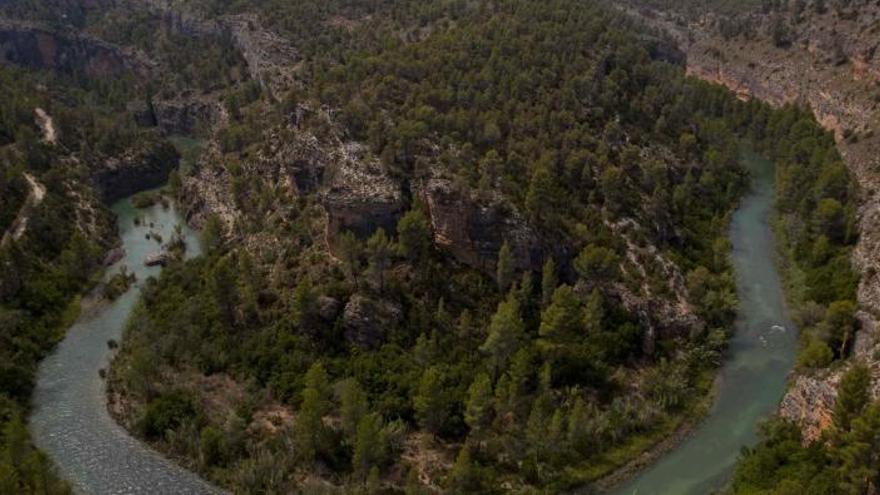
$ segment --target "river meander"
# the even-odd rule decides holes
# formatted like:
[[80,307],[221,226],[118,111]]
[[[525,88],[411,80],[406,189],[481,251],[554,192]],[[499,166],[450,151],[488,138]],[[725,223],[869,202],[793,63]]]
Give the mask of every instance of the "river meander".
[[[51,456],[63,478],[69,480],[77,492],[90,494],[145,493],[206,493],[215,490],[194,474],[179,467],[131,436],[111,418],[106,407],[105,384],[98,371],[107,366],[110,355],[107,340],[120,338],[127,319],[139,296],[139,284],[161,269],[143,266],[144,258],[159,247],[156,241],[146,239],[147,232],[159,232],[164,240],[170,239],[175,225],[184,225],[189,256],[199,252],[198,242],[174,209],[158,206],[136,211],[127,199],[113,206],[126,255],[107,272],[108,277],[124,266],[137,275],[138,284],[115,301],[88,308],[52,354],[41,363],[34,398],[34,413],[30,421],[36,444]],[[726,361],[719,373],[716,400],[709,414],[688,439],[613,493],[620,494],[706,494],[722,486],[729,476],[742,446],[755,444],[759,421],[774,411],[785,389],[786,376],[793,364],[796,345],[796,331],[786,315],[782,283],[775,265],[776,250],[770,224],[774,194],[773,165],[753,154],[744,154],[742,161],[752,176],[752,187],[733,216],[730,229],[739,300],[739,312]],[[134,224],[135,215],[145,220],[138,226]]]

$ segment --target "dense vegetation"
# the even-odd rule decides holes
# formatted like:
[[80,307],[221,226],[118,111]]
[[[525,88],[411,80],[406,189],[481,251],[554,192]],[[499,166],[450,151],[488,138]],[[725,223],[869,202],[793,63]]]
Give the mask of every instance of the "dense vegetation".
[[[311,196],[298,199],[284,222],[273,220],[253,201],[242,201],[248,231],[268,232],[281,243],[276,258],[258,260],[223,237],[217,219],[207,225],[207,255],[191,262],[175,262],[146,287],[143,304],[131,323],[112,380],[134,406],[133,424],[140,433],[224,485],[241,490],[290,490],[314,474],[344,485],[387,483],[415,487],[423,480],[451,490],[493,490],[503,483],[559,489],[584,483],[608,471],[652,438],[694,415],[720,353],[735,304],[724,239],[727,215],[746,182],[735,160],[743,137],[780,162],[781,208],[787,220],[810,218],[798,229],[791,225],[790,244],[800,253],[821,241],[828,246],[828,259],[803,259],[801,270],[816,279],[809,297],[824,305],[851,297],[851,282],[829,289],[820,284],[823,261],[844,256],[851,242],[852,193],[830,139],[795,107],[775,112],[757,103],[743,104],[723,90],[683,77],[681,69],[659,58],[661,41],[632,35],[639,28],[602,7],[560,0],[547,3],[438,4],[423,34],[401,43],[398,30],[347,24],[328,33],[342,40],[330,56],[307,60],[314,72],[308,86],[290,98],[310,105],[315,99],[339,109],[337,132],[367,143],[411,197],[414,183],[438,173],[450,176],[478,194],[500,194],[564,254],[547,258],[543,271],[516,273],[504,247],[494,277],[460,266],[432,246],[426,207],[416,198],[394,232],[378,231],[366,240],[344,235],[338,264],[326,259],[312,225],[317,205]],[[686,272],[688,291],[705,326],[661,341],[653,353],[645,353],[646,322],[622,309],[618,288],[648,284],[658,297],[671,297],[658,266],[641,277],[627,259],[627,242],[613,226],[629,218],[635,225],[633,242],[655,246]],[[224,147],[235,174],[236,197],[259,198],[259,205],[289,203],[237,164],[252,157],[261,135],[256,131],[246,147],[230,140]],[[347,340],[341,304],[355,300],[381,316],[378,340],[365,344]],[[203,381],[230,379],[237,398],[219,408]],[[243,97],[242,116],[283,113],[290,101],[265,111],[266,100]],[[814,218],[809,212],[821,201],[838,213]],[[186,380],[170,386],[159,379],[171,371]]]

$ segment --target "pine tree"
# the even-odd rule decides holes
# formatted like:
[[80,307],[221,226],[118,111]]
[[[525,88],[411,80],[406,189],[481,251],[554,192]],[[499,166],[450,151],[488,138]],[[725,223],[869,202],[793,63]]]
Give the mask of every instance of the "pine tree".
[[366,490],[369,495],[375,495],[380,493],[381,487],[380,475],[379,470],[377,466],[373,466],[370,470],[366,482]]
[[[316,361],[308,370],[304,378],[304,384],[306,389],[312,389],[316,391],[319,397],[324,403],[329,404],[332,396],[332,391],[329,382],[329,378],[326,370],[321,361]],[[326,413],[326,411],[321,412]]]
[[578,397],[575,402],[569,415],[567,434],[567,440],[569,444],[574,450],[584,456],[590,453],[591,441],[590,426],[592,414],[583,398]]
[[838,466],[837,470],[842,482],[843,493],[871,493],[870,487],[875,486],[880,475],[880,410],[875,403],[866,407],[859,416],[854,418],[851,423],[851,431],[844,433],[838,441],[840,445],[836,451],[832,451],[837,459]]
[[489,355],[489,359],[494,371],[497,373],[506,368],[510,358],[521,346],[525,337],[524,323],[520,315],[518,303],[515,299],[510,298],[500,303],[496,312],[491,319],[486,340],[480,349]]
[[493,398],[492,386],[490,377],[484,373],[480,373],[474,380],[468,390],[468,399],[465,407],[464,420],[471,430],[469,438],[473,438],[478,444],[483,438],[487,429],[491,424],[491,417]]
[[382,428],[382,420],[376,413],[364,415],[358,423],[356,436],[354,444],[352,463],[353,471],[361,476],[365,476],[372,468],[377,468],[379,463],[383,461],[387,447],[384,443]]
[[546,222],[554,210],[558,193],[555,181],[549,167],[545,165],[538,165],[532,175],[526,195],[525,206],[530,218],[534,222]]
[[385,289],[385,274],[391,262],[392,246],[383,228],[379,228],[367,241],[367,249],[369,261],[368,270],[378,287],[379,292]]
[[509,244],[505,241],[499,251],[496,272],[496,278],[499,289],[502,293],[507,292],[513,282],[514,274],[513,256]]
[[604,316],[604,302],[601,294],[598,289],[594,289],[588,298],[584,307],[583,314],[583,326],[588,334],[600,332],[602,328]]
[[400,220],[397,226],[398,238],[398,248],[401,255],[414,262],[422,260],[427,254],[430,248],[432,241],[430,224],[421,208],[417,206],[405,214]]
[[557,346],[563,346],[581,336],[582,313],[579,301],[571,287],[567,285],[560,285],[553,294],[551,304],[543,311],[539,330],[539,334],[545,341],[551,349]]
[[359,422],[368,412],[368,401],[367,396],[355,378],[348,378],[339,384],[340,413],[343,431],[350,440],[354,440]]
[[413,404],[417,418],[421,427],[435,434],[439,433],[444,425],[448,415],[442,379],[442,375],[437,367],[430,367],[423,374],[419,383],[417,393],[413,400]]
[[362,247],[360,242],[352,231],[346,231],[339,235],[337,242],[337,255],[341,261],[347,276],[357,285],[358,283],[358,275],[361,265],[361,253]]
[[308,326],[311,322],[311,318],[313,314],[317,298],[313,292],[311,283],[308,277],[301,277],[294,291],[293,298],[293,302],[291,310],[293,315],[294,322],[301,328]]
[[327,405],[322,401],[318,392],[313,389],[304,389],[303,394],[303,399],[294,427],[294,435],[298,454],[302,461],[307,464],[313,463],[321,448],[324,434],[323,416],[322,412],[327,409]]
[[542,275],[542,307],[546,307],[550,302],[558,284],[558,278],[554,259],[550,256],[543,266]]
[[858,416],[869,402],[870,398],[869,391],[871,378],[869,369],[861,363],[856,363],[842,378],[839,387],[838,395],[834,411],[834,423],[838,430],[845,431],[849,429],[853,419]]
[[479,491],[479,480],[476,474],[469,446],[465,446],[459,451],[454,465],[449,475],[449,480],[448,485],[452,493],[473,493]]

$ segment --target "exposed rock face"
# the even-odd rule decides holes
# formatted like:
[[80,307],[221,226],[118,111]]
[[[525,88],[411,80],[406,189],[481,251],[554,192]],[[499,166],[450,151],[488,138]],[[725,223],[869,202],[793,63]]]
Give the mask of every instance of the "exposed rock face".
[[273,95],[279,96],[294,84],[299,58],[296,50],[290,42],[276,33],[264,27],[258,16],[250,13],[224,16],[215,19],[195,10],[190,5],[174,0],[123,0],[130,9],[143,9],[160,17],[165,27],[185,36],[201,37],[210,36],[229,36],[247,63],[249,76],[258,82]]
[[324,295],[321,295],[316,302],[319,316],[327,322],[334,322],[338,315],[341,305],[338,299]]
[[[621,267],[625,281],[644,281],[637,287],[624,283],[615,284],[614,290],[627,310],[638,316],[648,330],[643,341],[643,350],[648,354],[652,354],[657,340],[682,336],[705,328],[705,322],[695,314],[695,309],[691,303],[685,277],[678,265],[657,249],[654,245],[648,244],[643,246],[636,243],[633,238],[638,238],[641,227],[634,219],[626,219],[615,223],[607,223],[609,228],[626,242],[626,255]],[[647,282],[653,278],[648,273],[661,273],[666,286],[661,288],[668,296],[662,295]]]
[[153,122],[167,134],[175,134],[192,135],[212,128],[219,123],[225,121],[228,117],[225,110],[217,100],[208,96],[203,97],[183,95],[172,99],[157,99],[152,102],[152,112],[141,117],[147,122]]
[[228,31],[247,64],[250,77],[257,81],[273,95],[280,96],[284,90],[293,86],[295,82],[294,77],[298,55],[289,41],[275,33],[264,28],[256,15],[250,13],[225,17],[219,21],[222,28]]
[[343,323],[345,330],[345,336],[348,342],[353,345],[366,348],[374,348],[383,343],[387,332],[402,316],[402,309],[395,303],[383,300],[378,301],[356,293],[346,304],[343,315]]
[[395,231],[397,222],[404,210],[405,206],[400,187],[384,170],[379,161],[367,153],[362,146],[354,143],[348,143],[337,148],[331,157],[332,168],[327,171],[327,188],[322,194],[322,203],[328,215],[327,228],[327,241],[332,251],[341,232],[350,231],[360,238],[366,238],[380,228],[390,233]]
[[[765,16],[755,15],[749,21],[760,33],[755,40],[722,40],[715,29],[716,19],[709,16],[687,25],[676,21],[677,16],[644,10],[637,13],[645,20],[668,31],[688,55],[687,70],[690,75],[728,87],[742,99],[757,98],[777,107],[791,102],[809,105],[819,122],[835,135],[842,155],[861,188],[860,223],[860,239],[853,256],[853,263],[862,275],[857,295],[860,309],[857,314],[861,327],[856,337],[854,354],[878,373],[880,342],[878,323],[880,317],[880,172],[880,102],[876,98],[880,75],[880,41],[871,25],[880,19],[880,5],[861,5],[856,16],[838,16],[831,11],[823,16],[815,15],[798,27],[798,34],[789,48],[776,48],[767,36],[770,21]],[[796,376],[780,407],[780,415],[798,422],[808,440],[814,440],[829,423],[837,393],[836,386],[846,369],[842,367],[812,375]],[[880,389],[875,378],[874,397],[880,397]],[[857,142],[846,137],[851,134],[858,136]]]
[[220,162],[221,158],[216,143],[210,143],[199,159],[198,170],[195,175],[184,177],[182,184],[182,191],[179,198],[179,203],[183,210],[188,223],[200,229],[210,215],[216,215],[228,229],[232,228],[239,214],[231,189],[231,178],[227,170],[223,167],[213,165]]
[[0,19],[0,63],[9,63],[39,69],[47,69],[67,73],[83,73],[92,78],[113,78],[128,73],[144,75],[150,70],[151,64],[145,57],[133,50],[127,50],[91,37],[76,33],[62,33],[34,24]]
[[832,412],[836,401],[838,384],[840,379],[839,372],[815,376],[797,376],[780,404],[779,411],[781,417],[794,421],[801,426],[804,441],[810,442],[815,441],[820,435],[823,430],[832,424],[833,416]]
[[122,156],[108,159],[103,166],[94,172],[93,177],[94,182],[104,201],[110,203],[143,190],[158,187],[165,183],[171,170],[177,167],[179,155],[173,146],[166,142],[161,141],[154,144],[130,151]]
[[473,191],[442,178],[433,178],[426,181],[420,192],[429,214],[436,246],[447,251],[462,263],[490,274],[494,273],[498,252],[506,240],[511,249],[515,268],[522,270],[539,270],[544,261],[543,249],[537,235],[522,215],[512,206],[496,195],[482,199]]

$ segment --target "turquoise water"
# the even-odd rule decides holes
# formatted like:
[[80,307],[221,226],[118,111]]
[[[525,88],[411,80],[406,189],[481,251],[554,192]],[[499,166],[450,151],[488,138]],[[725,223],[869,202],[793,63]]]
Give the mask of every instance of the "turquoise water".
[[[143,261],[147,255],[160,249],[158,242],[145,239],[147,232],[159,232],[166,243],[171,238],[175,225],[184,225],[188,256],[197,255],[200,249],[196,236],[186,227],[179,214],[172,208],[165,209],[158,205],[147,209],[135,210],[128,199],[114,204],[121,239],[126,252],[125,257],[108,270],[107,277],[118,272],[124,266],[137,275],[137,285],[111,303],[88,309],[70,329],[55,351],[40,364],[34,396],[34,411],[30,423],[35,443],[52,458],[61,476],[70,482],[76,492],[86,494],[170,494],[209,493],[215,490],[194,474],[176,465],[131,436],[111,418],[107,410],[105,382],[99,377],[99,370],[108,366],[110,354],[107,342],[110,338],[119,341],[127,318],[138,299],[141,285],[148,277],[157,275],[162,268],[144,266]],[[139,227],[134,225],[135,215],[144,219]]]
[[745,153],[742,160],[752,177],[751,189],[733,216],[730,229],[739,303],[738,315],[726,362],[719,373],[717,398],[708,416],[685,442],[665,455],[635,478],[612,492],[617,495],[684,494],[706,494],[722,487],[729,478],[742,446],[754,445],[757,437],[757,426],[761,419],[774,412],[785,390],[787,374],[793,366],[797,341],[795,329],[787,317],[781,280],[775,264],[776,251],[770,225],[774,195],[774,169],[772,164],[751,153]]

